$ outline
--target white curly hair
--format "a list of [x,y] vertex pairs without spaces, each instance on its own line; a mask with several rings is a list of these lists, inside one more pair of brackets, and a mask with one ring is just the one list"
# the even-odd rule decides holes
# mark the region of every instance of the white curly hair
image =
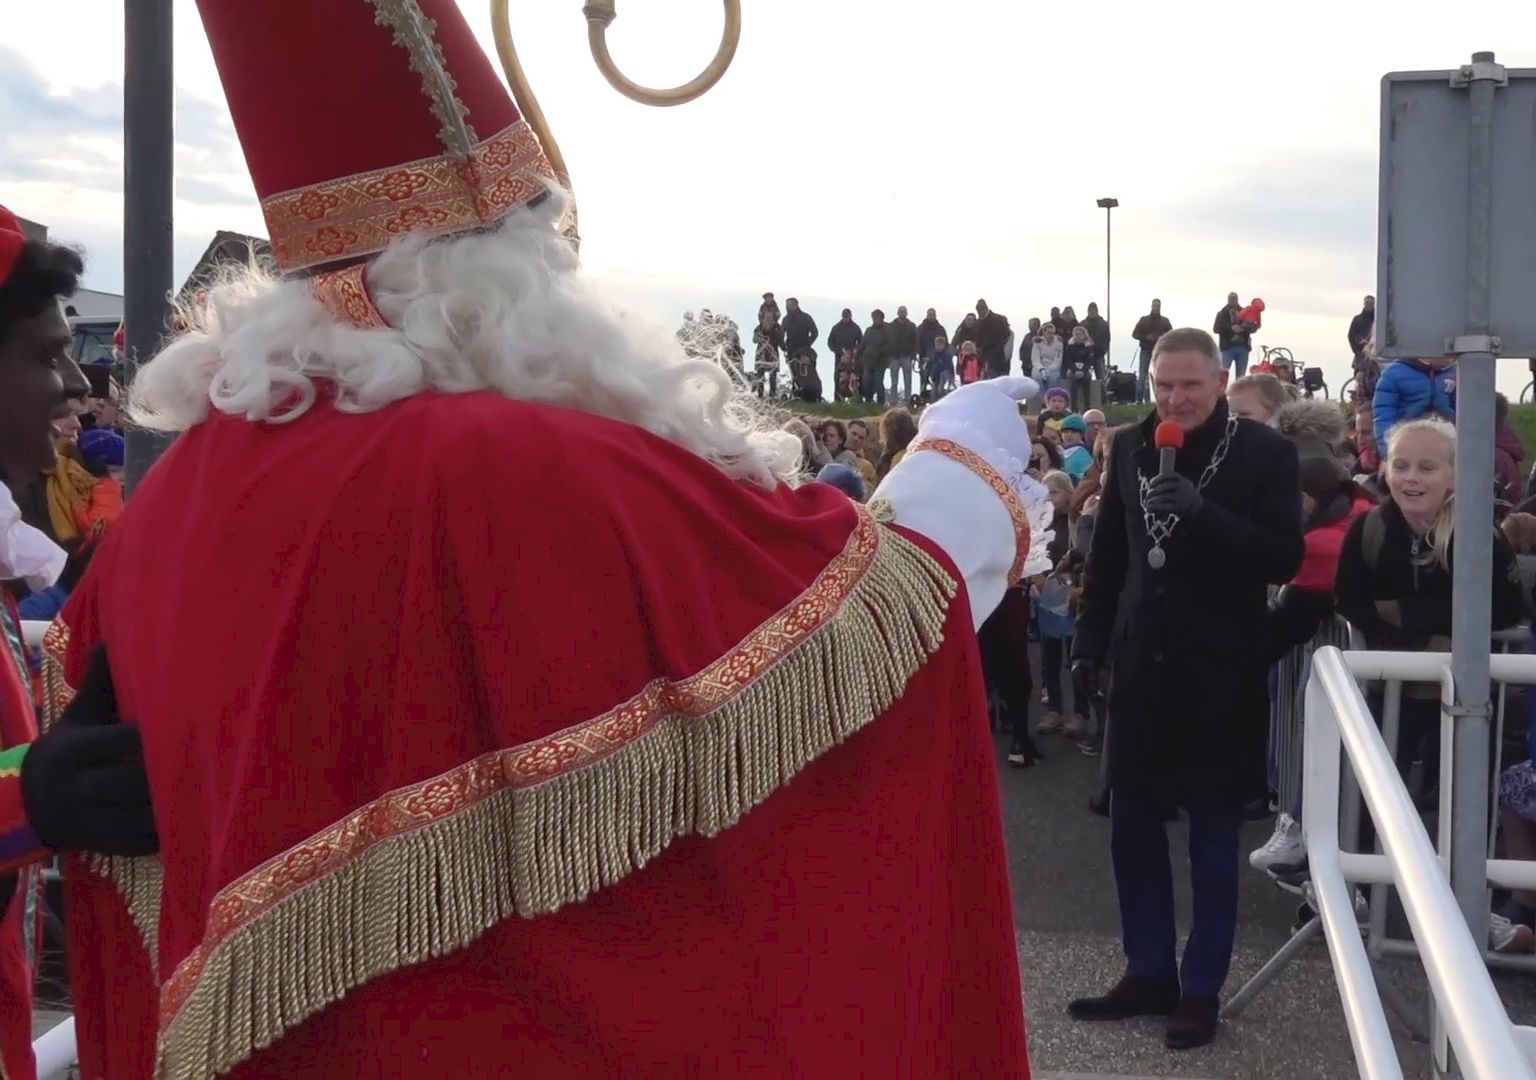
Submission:
[[566,210],[566,196],[554,191],[539,206],[513,212],[495,229],[438,240],[408,234],[379,255],[367,274],[375,303],[392,328],[367,330],[337,320],[315,300],[304,280],[281,278],[253,264],[224,275],[179,312],[186,328],[136,378],[131,394],[131,417],[146,428],[174,432],[193,427],[215,410],[258,422],[279,423],[302,415],[319,399],[318,383],[332,388],[337,409],[358,413],[374,411],[428,389],[446,393],[492,390],[517,399],[563,405],[631,423],[695,452],[734,477],[768,487],[797,473],[800,441],[773,425],[719,363],[687,358],[672,333],[610,306],[578,271],[574,250],[555,228]]

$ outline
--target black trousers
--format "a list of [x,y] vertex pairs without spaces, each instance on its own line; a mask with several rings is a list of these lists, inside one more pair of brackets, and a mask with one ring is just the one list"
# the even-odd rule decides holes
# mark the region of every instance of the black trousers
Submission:
[[[1041,643],[1042,680],[1044,687],[1049,711],[1059,713],[1064,709],[1064,699],[1062,676],[1063,668],[1067,666],[1066,658],[1070,655],[1071,639],[1045,637]],[[1090,715],[1088,700],[1074,692],[1073,710],[1078,716],[1086,718]]]
[[1029,727],[1029,709],[1034,687],[1029,664],[1028,642],[1029,602],[1020,589],[1010,589],[999,606],[983,624],[978,633],[983,673],[989,695],[1001,701],[1015,749],[1034,749]]

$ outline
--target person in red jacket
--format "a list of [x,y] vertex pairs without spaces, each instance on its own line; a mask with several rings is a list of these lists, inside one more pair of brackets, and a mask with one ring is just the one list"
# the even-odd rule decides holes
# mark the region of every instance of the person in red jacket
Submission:
[[77,252],[26,237],[13,214],[0,206],[0,1075],[10,1080],[30,1080],[37,1074],[32,1052],[32,986],[37,956],[36,913],[41,883],[38,864],[56,850],[85,850],[110,854],[143,854],[154,849],[154,837],[137,731],[116,724],[102,665],[90,669],[76,707],[46,734],[40,735],[17,598],[18,594],[51,586],[65,565],[65,554],[46,535],[24,522],[11,490],[55,465],[57,424],[72,398],[84,397],[90,386],[68,354],[72,338],[61,302],[74,292],[83,266]]

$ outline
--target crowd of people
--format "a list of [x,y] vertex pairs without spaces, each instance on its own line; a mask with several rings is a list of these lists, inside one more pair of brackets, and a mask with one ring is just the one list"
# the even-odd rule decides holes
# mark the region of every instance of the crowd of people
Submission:
[[[1052,307],[1047,318],[1030,317],[1020,333],[1008,318],[980,299],[950,330],[932,307],[915,323],[905,305],[897,307],[894,319],[877,307],[862,326],[848,307],[827,331],[824,346],[833,356],[832,401],[923,406],[959,386],[1015,372],[1035,378],[1043,391],[1062,388],[1076,411],[1108,403],[1146,403],[1149,399],[1148,367],[1154,343],[1173,326],[1156,298],[1131,330],[1138,349],[1138,371],[1121,373],[1110,366],[1111,328],[1095,301],[1088,303],[1080,320],[1074,306]],[[752,332],[750,355],[735,320],[709,309],[686,313],[676,336],[692,357],[717,361],[734,371],[759,397],[819,402],[829,396],[817,367],[820,327],[792,296],[782,308],[772,292],[764,294]],[[1242,378],[1249,366],[1253,335],[1262,328],[1265,302],[1257,297],[1245,305],[1234,292],[1215,315],[1212,331],[1220,344],[1223,367]],[[1298,375],[1288,363],[1257,368],[1294,384]],[[786,362],[790,379],[780,383]]]
[[[1047,389],[1030,426],[1034,440],[1028,472],[1045,487],[1055,512],[1050,571],[1020,584],[979,631],[994,715],[1011,736],[1005,759],[1018,768],[1039,764],[1051,736],[1064,738],[1090,757],[1110,750],[1104,790],[1091,793],[1094,809],[1113,817],[1115,863],[1130,960],[1126,981],[1103,997],[1074,1003],[1073,1014],[1085,1021],[1183,1009],[1169,1030],[1169,1046],[1197,1045],[1212,1036],[1235,928],[1238,829],[1245,820],[1274,816],[1271,839],[1250,854],[1249,865],[1303,898],[1297,920],[1312,918],[1298,785],[1279,782],[1282,758],[1299,764],[1301,688],[1312,649],[1347,642],[1351,625],[1372,649],[1449,648],[1455,452],[1461,438],[1493,439],[1497,464],[1494,624],[1503,629],[1531,616],[1536,582],[1536,468],[1522,476],[1526,451],[1499,397],[1494,432],[1457,432],[1454,358],[1409,358],[1381,367],[1370,339],[1371,298],[1349,330],[1361,391],[1348,403],[1303,398],[1295,382],[1262,368],[1231,378],[1243,365],[1236,337],[1256,331],[1262,310],[1232,309],[1229,340],[1197,330],[1161,331],[1148,343],[1149,379],[1157,409],[1143,422],[1115,427],[1067,386]],[[912,409],[898,404],[877,421],[792,422],[805,447],[807,476],[834,484],[856,499],[869,497],[919,429]],[[1175,806],[1190,816],[1199,916],[1181,973],[1172,968],[1170,911],[1160,891],[1169,871],[1158,858],[1163,818]],[[1429,799],[1438,773],[1438,698],[1407,692],[1397,759],[1420,799]],[[1501,780],[1504,843],[1516,858],[1536,854],[1536,778],[1525,746]],[[1536,948],[1536,897],[1516,893],[1492,914],[1491,946],[1505,951]],[[1150,448],[1154,425],[1183,409],[1186,433],[1176,478],[1160,478]]]

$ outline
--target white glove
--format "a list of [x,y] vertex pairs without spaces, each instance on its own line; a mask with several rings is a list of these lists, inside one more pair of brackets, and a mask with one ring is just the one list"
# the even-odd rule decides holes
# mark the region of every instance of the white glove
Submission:
[[[1003,597],[1018,552],[1014,520],[1001,496],[979,475],[964,464],[938,452],[921,450],[905,455],[877,489],[876,498],[886,501],[895,522],[927,537],[948,554],[966,582],[975,627],[979,627]],[[1032,445],[1017,402],[1036,396],[1039,384],[1026,377],[1006,377],[976,382],[957,390],[925,410],[919,422],[917,439],[946,438],[979,456],[1009,483],[1020,497],[1031,527],[1031,550],[1023,570],[1027,577],[1050,569],[1045,547],[1051,537],[1052,507],[1044,487],[1024,473]]]

